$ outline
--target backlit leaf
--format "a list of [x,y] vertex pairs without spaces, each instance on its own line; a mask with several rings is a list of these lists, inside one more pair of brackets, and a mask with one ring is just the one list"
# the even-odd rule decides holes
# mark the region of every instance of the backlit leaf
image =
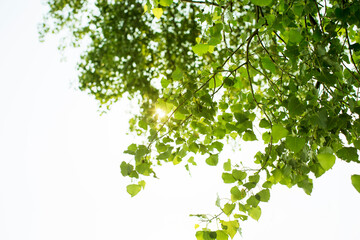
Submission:
[[216,231],[217,235],[217,240],[228,240],[228,234],[226,234],[226,232],[222,230],[218,230]]
[[137,184],[131,184],[127,186],[127,191],[131,196],[132,197],[133,197],[139,193],[141,189],[141,186]]
[[224,213],[228,216],[230,215],[235,208],[236,205],[234,204],[227,204],[229,203],[225,204],[223,209],[222,209]]
[[192,49],[194,52],[196,54],[200,56],[201,56],[209,51],[209,45],[207,44],[198,44],[194,46],[193,45]]
[[159,3],[161,5],[165,7],[170,6],[173,2],[173,0],[160,0]]
[[272,133],[273,143],[276,143],[281,139],[287,136],[288,134],[288,130],[287,130],[281,125],[274,125],[272,128]]
[[232,221],[220,221],[223,229],[231,238],[235,238],[234,237],[239,228],[239,222],[236,220]]
[[258,221],[261,215],[261,209],[258,205],[257,207],[249,209],[248,212],[250,217],[257,221]]
[[157,19],[160,19],[163,13],[163,9],[161,8],[153,8],[152,11],[154,15]]
[[336,158],[333,154],[327,153],[321,153],[317,155],[317,158],[322,168],[326,171],[330,169],[335,163]]

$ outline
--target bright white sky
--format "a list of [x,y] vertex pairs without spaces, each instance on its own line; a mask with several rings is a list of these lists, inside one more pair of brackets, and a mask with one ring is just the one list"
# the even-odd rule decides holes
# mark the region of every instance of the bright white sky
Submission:
[[[129,160],[122,153],[131,140],[125,134],[127,127],[126,110],[129,106],[125,102],[115,105],[110,113],[99,117],[97,103],[89,96],[74,89],[70,84],[76,81],[75,65],[76,57],[71,51],[66,52],[67,62],[60,62],[61,56],[57,50],[57,39],[51,39],[43,44],[38,43],[37,28],[44,10],[39,0],[0,0],[0,209],[0,240],[76,240],[80,239],[95,240],[129,239],[134,240],[171,240],[195,239],[194,225],[197,221],[189,217],[190,213],[206,213],[216,210],[214,204],[217,192],[223,191],[219,171],[210,167],[194,169],[191,178],[183,168],[165,167],[158,173],[160,180],[148,181],[145,191],[131,199],[126,192],[126,186],[129,182],[120,175],[119,166],[122,160]],[[274,189],[269,203],[262,204],[262,216],[258,222],[251,220],[243,224],[243,239],[236,235],[235,239],[256,240],[264,239],[289,240],[316,240],[320,239],[335,240],[339,239],[360,240],[360,194],[351,186],[350,174],[360,173],[360,166],[337,162],[333,169],[316,181],[311,198],[299,189],[280,186]],[[248,154],[241,154],[238,159],[252,159]]]

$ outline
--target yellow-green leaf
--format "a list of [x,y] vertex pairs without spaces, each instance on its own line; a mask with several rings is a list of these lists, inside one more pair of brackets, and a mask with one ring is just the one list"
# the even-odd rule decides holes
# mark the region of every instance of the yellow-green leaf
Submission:
[[236,220],[232,221],[221,221],[222,227],[225,232],[232,238],[234,238],[235,235],[239,228],[239,222]]
[[258,205],[257,207],[249,209],[249,212],[248,210],[250,217],[251,217],[255,220],[258,221],[261,215],[261,209]]
[[163,13],[163,9],[161,8],[153,8],[152,11],[155,17],[159,19],[160,19]]
[[225,231],[221,230],[218,230],[216,231],[217,235],[217,240],[228,240],[228,236]]
[[360,193],[360,175],[355,174],[351,176],[352,185],[353,185],[356,190]]
[[322,168],[326,171],[330,169],[334,165],[336,157],[332,154],[328,153],[321,153],[317,155],[317,158]]
[[258,6],[269,6],[271,5],[273,0],[251,0],[252,3]]
[[173,2],[173,0],[160,0],[159,3],[161,5],[165,7],[170,6]]
[[132,197],[133,197],[139,193],[141,189],[141,186],[137,184],[131,184],[127,186],[127,191],[131,196]]
[[282,125],[278,124],[272,127],[272,131],[273,143],[276,143],[281,139],[287,136],[288,134],[288,130],[285,129]]
[[209,45],[207,44],[198,44],[194,46],[192,46],[192,48],[193,52],[198,55],[201,56],[207,52],[209,51]]
[[139,181],[138,185],[140,186],[144,189],[146,184],[147,183],[143,180]]

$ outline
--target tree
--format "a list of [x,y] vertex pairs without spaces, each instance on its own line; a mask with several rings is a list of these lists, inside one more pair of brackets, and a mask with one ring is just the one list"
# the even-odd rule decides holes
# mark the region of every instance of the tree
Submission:
[[[206,227],[196,233],[197,239],[232,239],[239,228],[239,221],[244,221],[249,217],[258,220],[261,214],[260,203],[269,201],[271,188],[275,184],[281,184],[291,187],[296,185],[304,190],[306,194],[311,194],[313,185],[312,178],[319,177],[332,168],[336,160],[359,163],[360,105],[359,97],[360,77],[360,15],[360,2],[355,0],[246,0],[242,1],[224,0],[146,0],[101,0],[93,1],[71,0],[48,0],[49,11],[41,28],[41,36],[68,30],[67,42],[75,46],[86,46],[78,65],[79,75],[79,88],[98,99],[101,106],[109,109],[111,105],[124,96],[138,100],[140,110],[130,121],[130,129],[143,137],[143,142],[131,144],[124,153],[133,155],[132,161],[120,163],[121,175],[132,178],[132,183],[126,187],[128,192],[133,197],[146,185],[144,179],[148,176],[157,176],[153,168],[167,162],[178,164],[182,161],[187,170],[196,163],[199,155],[203,155],[207,164],[213,166],[223,163],[223,180],[225,184],[231,184],[230,199],[217,199],[220,214],[211,217],[199,215],[207,223],[214,221],[220,223],[221,229],[211,230]],[[248,169],[239,159],[223,159],[221,154],[225,145],[236,144],[235,150],[245,141],[258,141],[266,144],[253,158],[257,169]],[[360,175],[352,175],[351,180],[356,190],[360,192]],[[230,221],[222,220],[224,215],[228,216]]]

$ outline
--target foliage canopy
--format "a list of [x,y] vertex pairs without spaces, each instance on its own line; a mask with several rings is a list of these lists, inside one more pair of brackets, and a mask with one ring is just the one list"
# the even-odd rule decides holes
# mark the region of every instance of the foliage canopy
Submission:
[[[319,177],[332,168],[337,159],[359,163],[360,105],[359,97],[360,77],[360,2],[356,0],[190,0],[175,1],[171,0],[98,0],[94,1],[74,0],[48,0],[49,11],[41,28],[41,35],[68,30],[71,34],[70,43],[76,46],[82,44],[86,46],[78,65],[80,89],[94,96],[103,107],[108,107],[125,95],[137,99],[141,110],[130,120],[130,129],[143,137],[144,142],[130,145],[124,153],[132,155],[134,160],[120,164],[121,175],[130,177],[133,181],[126,189],[134,197],[145,185],[145,176],[156,176],[153,167],[168,162],[178,164],[182,161],[186,168],[196,164],[199,155],[204,155],[206,163],[211,166],[223,164],[222,178],[225,184],[231,184],[230,198],[216,201],[222,214],[214,216],[198,216],[208,222],[215,221],[222,224],[219,230],[211,230],[206,227],[196,233],[197,239],[232,239],[239,228],[239,221],[244,221],[249,217],[258,220],[261,214],[260,203],[269,201],[271,186],[278,183],[291,187],[296,185],[304,190],[306,194],[312,194],[312,177]],[[259,141],[266,145],[252,158],[258,169],[248,170],[238,158],[224,160],[221,156],[224,145],[232,141],[240,145],[244,141]],[[356,190],[360,192],[360,175],[352,175],[351,180]],[[166,116],[161,118],[160,111]]]

